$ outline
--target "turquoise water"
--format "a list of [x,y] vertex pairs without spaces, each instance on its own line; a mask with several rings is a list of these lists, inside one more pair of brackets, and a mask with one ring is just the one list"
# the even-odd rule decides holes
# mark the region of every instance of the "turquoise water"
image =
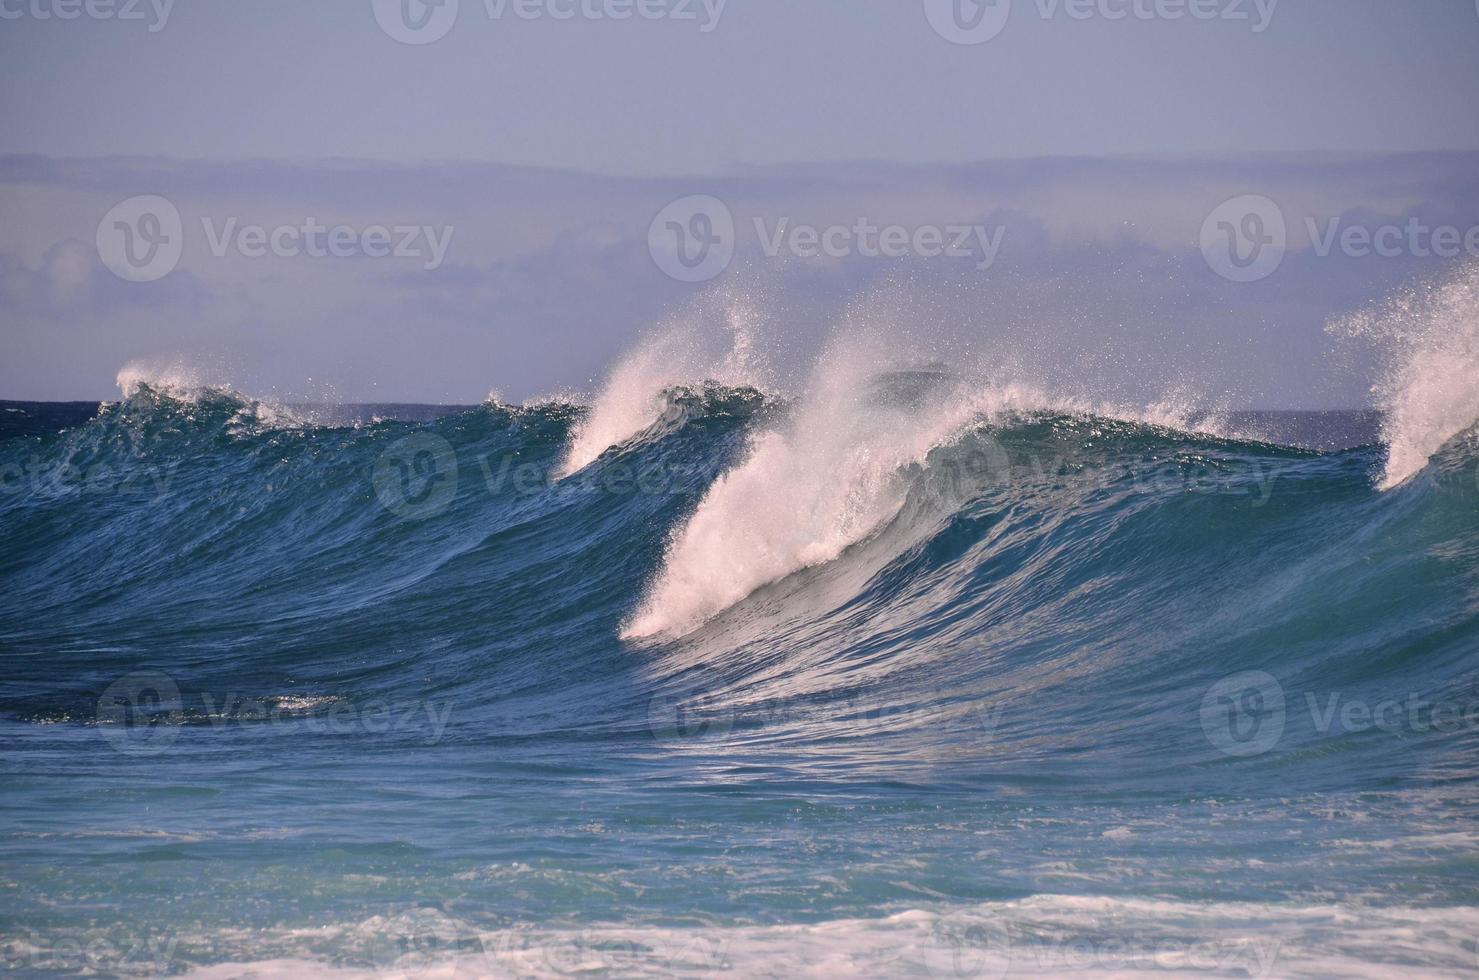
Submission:
[[[7,405],[0,444],[0,748],[0,955],[18,974],[383,975],[1054,975],[1071,972],[1209,976],[1462,975],[1478,969],[1479,462],[1469,431],[1398,487],[1377,490],[1385,454],[1369,417],[1346,414],[1244,417],[1237,439],[1082,412],[1019,411],[967,419],[904,466],[879,465],[876,486],[846,468],[887,455],[872,441],[808,469],[765,436],[806,422],[804,409],[748,389],[671,390],[655,423],[557,480],[583,410],[574,406],[277,410],[225,390],[181,394],[142,385],[119,405]],[[931,377],[885,376],[846,425],[870,434],[934,408]]]

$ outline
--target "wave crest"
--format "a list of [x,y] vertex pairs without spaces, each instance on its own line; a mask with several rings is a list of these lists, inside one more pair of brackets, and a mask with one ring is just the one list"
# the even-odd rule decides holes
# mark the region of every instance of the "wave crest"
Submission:
[[975,426],[1009,414],[1049,411],[1112,414],[1152,424],[1190,428],[1190,412],[1164,403],[1137,412],[1049,396],[1024,384],[988,385],[938,367],[878,373],[878,366],[893,357],[888,340],[852,338],[835,342],[818,361],[806,392],[784,423],[753,433],[744,461],[715,481],[690,518],[671,535],[661,569],[636,613],[623,625],[623,639],[686,634],[759,588],[802,569],[832,561],[897,514],[907,497],[909,468],[924,463],[931,450],[958,439]]
[[1381,346],[1385,364],[1373,392],[1384,415],[1381,431],[1389,452],[1381,483],[1384,490],[1398,485],[1422,471],[1439,450],[1479,422],[1479,263],[1474,263],[1442,283],[1415,287],[1378,306],[1335,322],[1331,331],[1373,340]]
[[706,296],[675,323],[647,338],[617,364],[571,439],[567,453],[555,472],[562,478],[583,469],[611,447],[625,442],[646,429],[665,409],[665,392],[707,380],[727,387],[765,389],[767,373],[756,335],[761,315],[749,298],[730,292],[719,292]]

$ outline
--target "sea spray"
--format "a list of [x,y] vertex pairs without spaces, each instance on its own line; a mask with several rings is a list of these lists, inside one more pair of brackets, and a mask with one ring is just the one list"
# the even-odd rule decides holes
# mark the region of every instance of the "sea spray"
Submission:
[[765,319],[755,298],[732,289],[716,289],[700,297],[671,323],[664,325],[642,341],[618,362],[592,403],[588,415],[573,434],[567,454],[555,472],[557,477],[565,477],[587,466],[610,447],[630,439],[652,423],[661,410],[663,393],[673,387],[708,380],[732,387],[766,388],[768,373],[758,333]]
[[[661,569],[637,613],[622,628],[625,639],[686,633],[761,586],[807,567],[831,561],[898,512],[907,491],[904,468],[922,462],[931,450],[959,436],[968,428],[1008,413],[1059,409],[1087,413],[1095,407],[1066,398],[1053,398],[1029,384],[986,384],[932,365],[928,370],[885,370],[906,367],[892,339],[866,334],[839,336],[820,356],[798,405],[785,423],[754,433],[743,463],[717,480],[691,517],[673,533]],[[1187,427],[1188,411],[1164,402],[1140,411],[1118,409],[1120,415]]]
[[1383,363],[1372,393],[1384,414],[1382,433],[1389,455],[1379,483],[1384,488],[1396,487],[1418,473],[1439,449],[1479,421],[1479,263],[1471,263],[1443,281],[1411,287],[1376,307],[1331,322],[1331,332],[1351,338],[1366,338],[1377,344]]

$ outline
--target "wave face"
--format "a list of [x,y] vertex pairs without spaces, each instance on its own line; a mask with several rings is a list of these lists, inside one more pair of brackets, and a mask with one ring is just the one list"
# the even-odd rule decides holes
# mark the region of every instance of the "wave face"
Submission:
[[[387,406],[311,411],[131,376],[124,401],[92,409],[7,403],[0,452],[0,625],[6,910],[0,935],[8,965],[28,972],[301,971],[668,974],[680,968],[763,975],[799,966],[827,974],[953,976],[963,957],[993,970],[1058,975],[1071,955],[1089,972],[1354,973],[1359,968],[1452,971],[1472,961],[1479,692],[1479,461],[1472,428],[1387,419],[1388,432],[1424,428],[1421,459],[1391,456],[1360,415],[1271,416],[1220,425],[1164,410],[1132,412],[974,381],[939,365],[875,373],[868,350],[836,347],[794,398],[718,383],[669,386],[642,401],[432,410]],[[1261,425],[1289,444],[1237,438]]]

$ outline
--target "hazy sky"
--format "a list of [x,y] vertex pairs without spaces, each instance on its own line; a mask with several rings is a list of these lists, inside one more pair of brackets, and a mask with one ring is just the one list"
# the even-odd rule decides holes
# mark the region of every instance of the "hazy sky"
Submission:
[[[99,398],[115,395],[114,374],[135,360],[217,366],[221,380],[302,397],[471,402],[495,388],[514,398],[594,383],[622,350],[654,325],[758,317],[779,345],[804,346],[865,310],[887,311],[889,330],[950,337],[965,356],[1048,371],[1112,392],[1190,385],[1211,397],[1246,406],[1354,406],[1369,392],[1324,328],[1329,320],[1479,254],[1479,6],[1469,0],[584,0],[0,0],[0,398]],[[881,258],[878,225],[892,223],[909,247]],[[331,255],[329,227],[348,235]]]
[[[782,365],[803,366],[827,332],[870,323],[910,342],[942,346],[944,360],[1001,367],[1019,377],[1129,399],[1186,391],[1237,407],[1321,407],[1362,405],[1369,382],[1325,325],[1416,280],[1479,261],[1479,152],[1374,157],[1179,161],[1051,159],[961,165],[827,164],[718,177],[622,178],[493,165],[425,166],[0,158],[0,319],[7,341],[0,362],[0,398],[116,398],[115,373],[134,361],[167,368],[177,361],[249,393],[299,399],[476,402],[492,389],[518,400],[565,387],[585,391],[642,332],[676,325],[707,337],[744,321]],[[673,266],[663,214],[693,200],[710,201],[715,226],[733,215],[716,268]],[[1231,265],[1223,218],[1241,233],[1251,216],[1264,221],[1253,233],[1284,229],[1288,248],[1263,250],[1278,265]],[[170,202],[149,208],[161,222],[178,213],[169,244],[150,259],[144,220],[128,213],[137,241],[120,240],[115,221],[137,196]],[[118,261],[127,247],[144,259],[142,282]],[[904,228],[894,252],[881,256],[883,226]],[[330,254],[326,228],[346,228],[343,255]],[[376,227],[385,241],[374,250],[367,233]],[[850,238],[862,219],[876,230]],[[286,234],[276,250],[265,235]]]
[[[349,157],[392,161],[477,160],[632,174],[705,173],[736,164],[865,159],[944,162],[1042,154],[1211,153],[1306,150],[1386,151],[1479,148],[1479,13],[1473,0],[1092,0],[997,0],[1009,13],[998,36],[976,45],[953,44],[934,31],[923,0],[453,0],[457,16],[433,44],[403,45],[381,29],[372,0],[0,0],[0,152],[90,156],[120,154],[216,159]],[[1183,10],[1201,3],[1212,19],[1154,17]],[[585,14],[634,10],[627,21]],[[413,18],[429,9],[409,0]]]

